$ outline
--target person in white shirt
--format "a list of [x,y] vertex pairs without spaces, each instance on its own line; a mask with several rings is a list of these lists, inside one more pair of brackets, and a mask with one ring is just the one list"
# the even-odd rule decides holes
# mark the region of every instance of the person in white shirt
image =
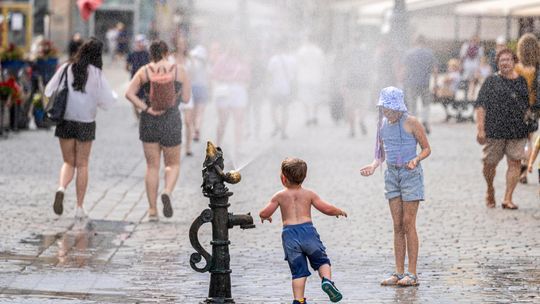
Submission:
[[276,53],[270,58],[267,69],[269,84],[268,92],[273,104],[272,109],[272,115],[275,126],[272,136],[281,133],[282,140],[283,139],[287,138],[286,130],[288,119],[288,107],[294,97],[296,86],[296,61],[294,57],[286,51],[288,50],[285,40],[276,49]]
[[78,221],[86,217],[83,204],[88,182],[88,164],[92,143],[95,138],[95,130],[96,126],[95,119],[98,106],[105,109],[115,102],[117,97],[110,87],[102,72],[102,56],[103,44],[95,38],[91,38],[81,46],[80,50],[72,61],[64,64],[60,67],[45,88],[45,94],[48,98],[58,89],[64,85],[63,73],[67,70],[68,99],[63,121],[56,128],[54,136],[58,137],[64,162],[60,172],[59,187],[56,193],[53,208],[55,213],[59,215],[63,214],[63,206],[64,192],[76,173],[76,184],[77,206],[75,217]]
[[306,123],[308,125],[316,125],[318,121],[317,118],[317,113],[318,107],[323,101],[322,97],[326,93],[324,88],[325,82],[325,77],[326,61],[324,53],[322,49],[310,40],[306,40],[298,50],[296,55],[297,61],[298,100],[305,105],[307,118]]

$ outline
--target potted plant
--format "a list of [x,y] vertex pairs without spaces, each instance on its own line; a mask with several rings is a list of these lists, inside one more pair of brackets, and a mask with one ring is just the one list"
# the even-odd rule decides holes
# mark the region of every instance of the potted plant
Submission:
[[24,55],[23,51],[12,43],[11,43],[8,48],[0,53],[0,63],[3,69],[13,70],[18,71],[23,67],[25,63],[23,59]]
[[8,80],[4,81],[0,81],[0,101],[4,102],[13,101],[19,104],[23,101],[20,97],[20,88],[13,77],[10,77]]
[[33,109],[32,112],[36,126],[39,128],[49,128],[49,125],[46,123],[45,118],[45,113],[43,100],[44,96],[43,96],[39,93],[35,93],[32,99],[32,105]]

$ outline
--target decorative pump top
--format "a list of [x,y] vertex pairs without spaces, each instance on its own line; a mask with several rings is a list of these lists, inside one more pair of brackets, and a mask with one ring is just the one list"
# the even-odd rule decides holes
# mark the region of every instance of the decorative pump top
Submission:
[[224,182],[235,184],[241,181],[241,176],[238,171],[232,170],[226,173],[223,171],[224,167],[224,162],[223,153],[220,147],[216,147],[212,142],[208,141],[206,151],[206,157],[203,164],[202,176],[203,178],[202,191],[205,196],[220,196],[227,195],[229,189],[225,186]]

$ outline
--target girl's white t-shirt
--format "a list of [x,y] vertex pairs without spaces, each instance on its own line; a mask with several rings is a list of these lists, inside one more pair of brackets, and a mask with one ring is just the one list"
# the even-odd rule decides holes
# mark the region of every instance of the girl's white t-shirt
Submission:
[[[88,65],[88,78],[85,88],[85,92],[75,91],[72,86],[74,78],[71,65],[67,71],[68,89],[68,100],[64,120],[88,123],[94,122],[96,117],[97,107],[105,109],[109,108],[117,99],[117,94],[111,88],[108,82],[105,78],[102,70],[92,65]],[[58,69],[52,79],[50,80],[45,89],[45,96],[49,97],[59,88],[63,88],[64,84],[64,79],[60,84],[60,79],[68,63],[65,63]]]

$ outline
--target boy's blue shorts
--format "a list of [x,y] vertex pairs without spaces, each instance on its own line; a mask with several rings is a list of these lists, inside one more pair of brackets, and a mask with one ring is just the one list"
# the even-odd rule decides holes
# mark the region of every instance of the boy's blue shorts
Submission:
[[320,237],[315,228],[311,222],[294,225],[287,225],[283,227],[282,236],[282,241],[285,254],[285,260],[287,260],[292,274],[292,279],[295,279],[310,276],[311,274],[308,268],[306,257],[309,261],[311,266],[314,270],[318,270],[320,266],[326,264],[330,265],[330,261],[325,251],[325,248],[320,239]]

